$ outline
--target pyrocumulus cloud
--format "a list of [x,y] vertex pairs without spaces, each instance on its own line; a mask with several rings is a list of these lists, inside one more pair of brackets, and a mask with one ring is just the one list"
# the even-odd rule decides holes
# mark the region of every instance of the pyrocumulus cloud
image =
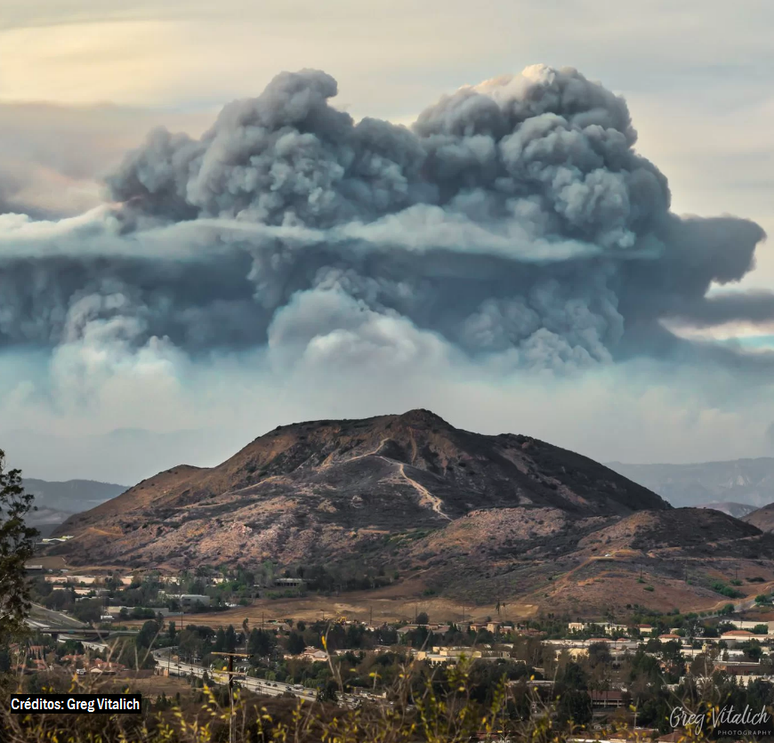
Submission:
[[[259,352],[275,369],[294,364],[387,365],[484,361],[501,370],[551,370],[561,373],[616,363],[636,355],[683,358],[709,353],[706,347],[676,337],[664,326],[671,320],[703,327],[736,321],[770,322],[774,317],[774,300],[767,295],[712,297],[711,287],[738,281],[753,267],[755,248],[765,238],[761,227],[745,219],[681,217],[671,212],[667,178],[635,149],[637,136],[624,100],[574,70],[536,66],[449,94],[422,112],[410,128],[368,118],[357,122],[329,103],[338,93],[335,79],[313,69],[279,74],[259,97],[229,103],[201,139],[158,129],[108,177],[106,205],[79,217],[49,222],[9,213],[0,216],[0,350],[28,349],[53,354],[53,366],[65,379],[131,366],[161,375],[168,366],[215,353]],[[743,352],[719,349],[709,355],[720,363]]]

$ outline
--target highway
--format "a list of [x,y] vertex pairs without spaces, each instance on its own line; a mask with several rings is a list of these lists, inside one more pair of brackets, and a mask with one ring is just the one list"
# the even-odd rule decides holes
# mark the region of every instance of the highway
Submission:
[[[227,685],[227,675],[212,669],[208,669],[199,665],[170,660],[170,649],[161,649],[153,651],[154,658],[160,667],[169,669],[169,675],[186,677],[192,675],[199,678],[206,672],[214,684]],[[244,676],[240,676],[235,678],[239,686],[259,694],[271,696],[279,696],[285,693],[289,693],[299,698],[309,701],[316,701],[316,691],[308,689],[298,689],[292,685],[279,682],[271,682],[261,679]]]
[[[315,701],[317,697],[316,690],[301,687],[281,682],[275,682],[247,676],[238,676],[234,679],[239,686],[259,694],[270,696],[280,696],[286,693],[307,701]],[[187,677],[191,675],[201,678],[206,671],[212,683],[220,685],[227,685],[228,678],[226,673],[204,667],[200,665],[180,662],[171,660],[172,647],[153,651],[153,656],[159,666],[168,669],[170,675]],[[364,692],[359,694],[339,694],[340,703],[344,706],[351,708],[357,707],[366,699],[380,703],[384,702],[383,698],[371,693]]]
[[44,607],[33,603],[30,611],[30,615],[26,622],[31,628],[36,629],[56,627],[64,629],[88,629],[88,625],[77,620],[62,612],[47,609]]

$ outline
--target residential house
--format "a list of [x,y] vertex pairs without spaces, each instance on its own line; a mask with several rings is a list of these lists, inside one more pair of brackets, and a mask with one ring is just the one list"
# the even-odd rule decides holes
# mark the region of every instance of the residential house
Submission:
[[308,646],[298,657],[302,659],[310,660],[314,662],[323,662],[328,660],[328,654],[322,650],[314,647]]

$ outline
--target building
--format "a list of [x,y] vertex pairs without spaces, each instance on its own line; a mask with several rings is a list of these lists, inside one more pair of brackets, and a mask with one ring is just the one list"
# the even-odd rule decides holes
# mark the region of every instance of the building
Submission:
[[70,584],[91,585],[97,581],[97,576],[73,575],[47,575],[45,578],[46,582],[57,584]]
[[323,662],[328,660],[328,654],[324,651],[320,649],[309,646],[307,646],[301,655],[297,657],[315,662]]
[[106,589],[102,588],[78,587],[74,587],[73,590],[76,596],[87,597],[98,597],[107,595],[110,592]]
[[727,672],[729,675],[738,676],[760,675],[760,664],[756,662],[732,661],[727,661],[717,660],[714,665],[715,669]]
[[730,647],[741,644],[760,637],[747,630],[731,630],[721,635],[720,640],[725,642]]
[[[774,635],[774,621],[748,621],[734,620],[733,625],[739,630],[747,630],[751,631],[763,625],[767,628],[767,634],[769,636]],[[760,637],[765,637],[766,635],[757,635]]]
[[424,660],[433,665],[448,664],[456,664],[463,657],[470,659],[481,659],[484,657],[482,651],[467,647],[441,647],[437,646],[432,648],[432,651],[420,651],[416,652],[416,659],[420,661]]
[[396,632],[399,637],[402,638],[407,634],[413,630],[417,629],[418,625],[410,624],[411,625],[406,625],[397,629]]
[[619,634],[627,632],[627,625],[618,623],[604,622],[572,622],[567,625],[570,632],[583,632],[591,630],[601,630],[608,634]]
[[593,690],[589,692],[593,707],[598,708],[616,708],[624,706],[623,692],[619,690],[613,690],[599,691]]
[[169,598],[176,599],[183,608],[190,608],[198,604],[200,604],[205,607],[210,606],[211,601],[211,597],[206,595],[192,594],[180,594],[176,595],[170,595]]

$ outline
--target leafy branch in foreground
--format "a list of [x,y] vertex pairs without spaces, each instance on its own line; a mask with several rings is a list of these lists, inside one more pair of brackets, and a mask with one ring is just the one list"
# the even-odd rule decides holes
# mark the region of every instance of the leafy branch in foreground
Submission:
[[25,630],[24,621],[28,614],[31,606],[25,564],[33,557],[35,540],[38,535],[37,530],[26,525],[25,519],[30,511],[34,509],[32,495],[25,492],[22,483],[20,469],[6,470],[4,451],[0,450],[0,641],[6,641],[12,636]]

